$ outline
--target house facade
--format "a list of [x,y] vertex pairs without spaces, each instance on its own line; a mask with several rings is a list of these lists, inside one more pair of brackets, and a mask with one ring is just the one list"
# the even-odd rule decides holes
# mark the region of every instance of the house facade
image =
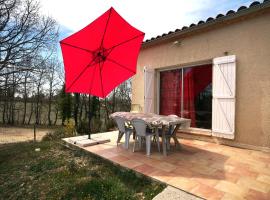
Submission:
[[143,43],[137,64],[137,73],[132,80],[132,106],[141,111],[167,115],[172,114],[191,119],[191,127],[178,133],[182,137],[194,138],[222,143],[229,145],[253,149],[270,150],[270,1],[266,1],[262,3],[254,2],[247,8],[242,6],[236,12],[230,11],[225,15],[220,14],[215,18],[211,18],[178,30],[147,40]]

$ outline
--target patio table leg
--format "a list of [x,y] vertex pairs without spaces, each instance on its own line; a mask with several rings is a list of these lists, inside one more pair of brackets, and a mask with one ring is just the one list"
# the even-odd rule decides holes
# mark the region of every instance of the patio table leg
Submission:
[[165,135],[165,127],[166,126],[162,125],[162,143],[163,155],[166,156],[167,156],[166,140]]
[[159,153],[160,152],[160,148],[159,137],[158,127],[155,127],[156,138],[157,142],[156,140],[157,143]]
[[173,129],[172,137],[174,141],[176,148],[177,146],[180,150],[181,146],[177,138],[176,133],[178,130],[180,126],[180,124],[177,124],[174,130]]

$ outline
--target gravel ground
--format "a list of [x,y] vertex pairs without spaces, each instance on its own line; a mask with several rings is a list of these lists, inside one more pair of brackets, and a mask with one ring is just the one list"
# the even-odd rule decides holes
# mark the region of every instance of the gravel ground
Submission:
[[159,194],[155,197],[154,196],[153,200],[202,200],[202,198],[200,198],[185,192],[176,188],[169,186],[166,188]]

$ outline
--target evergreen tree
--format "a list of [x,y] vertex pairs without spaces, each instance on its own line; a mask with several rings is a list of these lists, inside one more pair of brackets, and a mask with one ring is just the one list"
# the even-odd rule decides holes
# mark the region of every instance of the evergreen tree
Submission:
[[69,120],[71,118],[72,114],[72,97],[70,93],[66,93],[65,90],[65,85],[63,85],[63,87],[61,91],[59,105],[60,103],[60,112],[62,119],[62,125],[64,125],[65,120]]
[[100,105],[99,98],[95,96],[93,96],[92,99],[91,112],[92,112],[94,117],[97,117],[99,109],[99,103]]

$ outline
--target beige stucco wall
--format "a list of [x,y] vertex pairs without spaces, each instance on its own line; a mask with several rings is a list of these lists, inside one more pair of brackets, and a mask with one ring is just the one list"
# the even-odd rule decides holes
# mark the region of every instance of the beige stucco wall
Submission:
[[[270,11],[268,13],[229,24],[216,27],[210,30],[179,38],[181,45],[179,46],[173,44],[174,40],[142,48],[139,56],[137,68],[137,74],[133,77],[132,84],[132,104],[140,104],[143,108],[144,100],[144,85],[143,66],[158,69],[174,66],[183,66],[202,61],[211,60],[216,57],[224,56],[224,52],[228,52],[231,55],[236,55],[237,62],[236,87],[236,124],[235,142],[263,147],[270,147]],[[158,102],[155,94],[155,104]]]

